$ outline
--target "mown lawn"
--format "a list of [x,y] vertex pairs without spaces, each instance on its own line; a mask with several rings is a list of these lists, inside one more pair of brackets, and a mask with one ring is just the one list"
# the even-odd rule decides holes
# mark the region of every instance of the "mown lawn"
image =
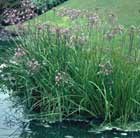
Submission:
[[[60,7],[69,7],[79,9],[86,9],[95,11],[97,8],[101,15],[102,14],[106,16],[110,13],[113,13],[117,15],[118,17],[118,22],[121,24],[128,26],[133,25],[137,25],[137,27],[140,23],[140,0],[105,0],[70,0],[59,6]],[[31,23],[33,22],[42,23],[48,21],[59,22],[59,18],[55,17],[54,19],[53,13],[54,12],[50,11],[32,20]],[[60,22],[62,22],[61,20]]]

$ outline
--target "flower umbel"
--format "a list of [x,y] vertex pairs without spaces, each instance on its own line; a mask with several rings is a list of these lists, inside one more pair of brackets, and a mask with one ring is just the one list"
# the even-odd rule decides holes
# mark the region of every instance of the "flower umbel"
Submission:
[[97,72],[98,75],[102,75],[107,76],[112,74],[113,70],[113,69],[112,65],[110,61],[108,61],[104,63],[100,63],[99,66],[99,72]]
[[14,50],[16,51],[15,52],[14,57],[18,58],[22,57],[26,55],[26,53],[23,48],[18,48]]
[[63,83],[67,84],[69,80],[69,77],[67,73],[65,72],[58,72],[55,77],[55,84],[59,86],[62,84],[65,84]]
[[41,66],[40,65],[38,61],[34,59],[32,59],[32,60],[27,62],[27,66],[29,70],[29,71],[32,73],[30,74],[35,73],[39,71]]

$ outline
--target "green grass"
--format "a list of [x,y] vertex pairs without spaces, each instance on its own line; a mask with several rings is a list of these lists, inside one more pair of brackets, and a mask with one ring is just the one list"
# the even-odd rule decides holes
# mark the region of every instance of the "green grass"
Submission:
[[[96,8],[99,8],[99,12],[104,15],[106,16],[111,12],[115,13],[118,17],[118,19],[120,24],[128,26],[133,25],[139,25],[140,21],[140,7],[139,9],[140,1],[138,0],[104,0],[70,0],[67,2],[58,7],[69,7],[79,9],[87,9],[91,11],[95,11]],[[48,21],[56,22],[59,19],[55,18],[57,19],[52,18],[53,14],[53,12],[51,11],[44,14],[39,17],[36,18],[33,22],[37,20],[39,21],[36,21],[42,23]]]

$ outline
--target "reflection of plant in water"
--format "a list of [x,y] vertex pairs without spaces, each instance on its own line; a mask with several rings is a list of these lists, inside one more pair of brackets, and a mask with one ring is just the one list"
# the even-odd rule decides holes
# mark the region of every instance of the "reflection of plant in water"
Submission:
[[97,134],[92,134],[88,133],[89,126],[83,126],[82,129],[79,123],[79,126],[77,126],[74,124],[70,122],[62,123],[59,122],[51,124],[45,124],[43,123],[42,125],[41,121],[36,120],[32,120],[32,122],[31,120],[25,128],[25,126],[21,127],[23,128],[19,137],[22,138],[40,138],[38,137],[52,138],[52,137],[56,138],[60,137],[58,138],[77,137],[83,138],[88,137],[92,137],[96,135]]

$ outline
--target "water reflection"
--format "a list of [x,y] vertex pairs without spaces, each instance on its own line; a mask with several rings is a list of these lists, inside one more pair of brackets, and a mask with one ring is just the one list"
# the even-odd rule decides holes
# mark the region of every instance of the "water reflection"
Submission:
[[21,134],[20,137],[21,138],[139,138],[140,136],[140,135],[137,131],[137,133],[127,133],[112,131],[106,131],[102,133],[92,133],[88,132],[88,128],[84,126],[80,126],[72,125],[71,123],[67,124],[63,123],[57,124],[53,124],[53,125],[49,127],[48,125],[45,126],[41,125],[36,121],[30,121],[29,125],[23,129]]
[[[17,127],[13,126],[13,123],[10,115],[12,111],[10,107],[11,103],[8,98],[8,94],[4,94],[0,92],[0,138],[4,138],[8,136],[8,134],[10,135],[16,128]],[[15,114],[13,113],[12,113],[13,115]]]

